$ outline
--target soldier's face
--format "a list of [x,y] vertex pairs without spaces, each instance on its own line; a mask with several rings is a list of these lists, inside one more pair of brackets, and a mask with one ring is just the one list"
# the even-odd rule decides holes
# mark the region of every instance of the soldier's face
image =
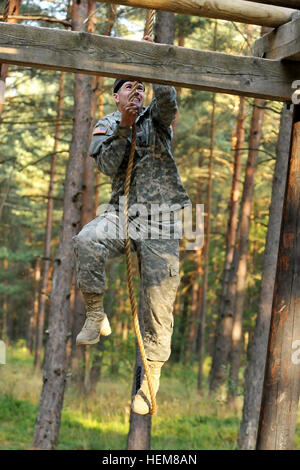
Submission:
[[[122,86],[118,92],[119,93],[114,93],[113,96],[119,110],[122,111],[124,107],[128,104],[130,95],[134,82],[132,81],[126,81]],[[134,97],[132,101],[138,108],[140,113],[142,109],[144,101],[144,87],[142,83],[139,83]]]

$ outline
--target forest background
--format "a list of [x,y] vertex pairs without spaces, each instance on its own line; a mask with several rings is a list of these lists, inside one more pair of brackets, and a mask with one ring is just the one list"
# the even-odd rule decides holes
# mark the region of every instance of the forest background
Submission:
[[[163,372],[161,389],[158,396],[159,415],[151,420],[151,449],[232,449],[242,447],[240,430],[245,384],[244,378],[248,347],[253,338],[260,299],[262,273],[282,103],[183,89],[177,89],[179,110],[174,126],[173,152],[184,185],[193,203],[205,204],[205,243],[200,251],[186,251],[181,243],[180,285],[174,309],[175,318],[172,355]],[[74,137],[74,126],[89,127],[85,137],[90,138],[91,124],[115,109],[112,94],[113,78],[88,77],[90,98],[89,107],[79,111],[74,104],[76,100],[75,74],[10,66],[6,73],[6,103],[0,106],[0,265],[0,337],[6,343],[6,365],[0,365],[0,449],[21,449],[31,447],[42,384],[42,370],[48,331],[53,268],[60,242],[67,167]],[[135,361],[135,341],[126,282],[125,257],[107,264],[108,284],[104,307],[111,319],[113,334],[91,349],[76,349],[74,340],[84,320],[84,307],[73,276],[68,312],[67,381],[57,449],[121,449],[126,447],[130,422],[130,393]],[[259,27],[187,16],[158,13],[156,35],[159,40],[159,28],[164,28],[175,45],[242,55],[249,55],[251,45],[262,32]],[[237,336],[232,333],[225,359],[213,377],[212,364],[220,328],[221,309],[229,295],[230,281],[235,286],[238,261],[227,265],[229,247],[239,249],[241,232],[236,226],[245,218],[243,201],[246,193],[250,202],[249,227],[244,236],[246,240],[246,275],[244,280],[242,312],[226,315],[233,319],[230,332],[241,332]],[[97,3],[97,11],[89,20],[89,31],[130,39],[142,39],[146,11],[122,6],[114,7]],[[14,0],[21,24],[72,29],[72,1],[52,1]],[[98,205],[110,201],[110,179],[97,171],[94,162],[87,154],[87,141],[83,150],[85,167],[81,189],[81,226],[95,217]],[[249,157],[255,170],[251,181],[245,177]],[[294,447],[300,450],[300,429],[298,420]],[[146,104],[152,99],[151,86],[147,86]],[[228,228],[235,233],[233,242],[228,243]],[[138,272],[135,264],[136,293],[138,294]],[[96,3],[90,1],[89,12],[95,11]],[[252,137],[259,136],[254,147]]]

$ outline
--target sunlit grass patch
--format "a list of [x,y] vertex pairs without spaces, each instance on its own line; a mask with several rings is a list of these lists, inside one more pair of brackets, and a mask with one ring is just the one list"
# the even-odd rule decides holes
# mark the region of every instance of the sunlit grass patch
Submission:
[[39,400],[42,383],[42,374],[34,372],[33,367],[33,357],[28,352],[25,347],[22,345],[14,347],[9,346],[7,349],[7,357],[6,364],[1,366],[0,381],[0,393],[10,395],[17,398],[26,400],[35,405]]
[[33,365],[33,356],[29,353],[23,340],[19,340],[16,344],[12,346],[10,345],[7,346],[7,364],[10,365]]
[[190,416],[174,415],[167,420],[165,416],[161,418],[157,418],[153,421],[152,438],[152,448],[171,449],[177,449],[175,450],[186,449],[198,450],[205,449],[234,449],[236,446],[237,437],[239,426],[239,418],[231,418],[223,420],[214,417],[202,415]]
[[0,449],[25,449],[31,447],[34,425],[37,412],[37,406],[27,401],[18,399],[9,394],[0,394]]
[[125,449],[129,427],[129,414],[131,386],[128,380],[121,379],[117,380],[106,377],[99,382],[95,393],[87,395],[79,396],[76,387],[70,386],[66,393],[62,418],[62,424],[60,432],[60,443],[57,449]]
[[[167,363],[162,372],[161,385],[157,398],[158,414],[152,417],[151,449],[194,450],[209,449],[235,449],[237,441],[242,410],[242,397],[238,398],[236,407],[232,408],[227,405],[222,394],[212,397],[208,394],[206,377],[204,389],[201,394],[197,393],[197,367],[174,365]],[[103,373],[95,392],[85,395],[80,393],[69,377],[67,382],[57,449],[76,450],[121,450],[126,448],[129,425],[132,371],[128,369],[123,375],[110,377],[107,371]],[[32,444],[42,382],[42,374],[33,372],[33,359],[22,346],[8,349],[8,362],[0,368],[0,449],[29,449]],[[299,411],[295,442],[295,449],[300,449],[300,409]]]
[[[241,414],[241,404],[240,402],[234,410],[227,407],[226,403],[209,396],[205,388],[201,394],[197,393],[195,380],[181,380],[176,379],[171,376],[162,380],[161,388],[158,395],[158,400],[159,412],[158,416],[153,418],[152,433],[152,448],[171,449],[232,449],[236,448],[237,439]],[[188,376],[192,377],[192,373]]]

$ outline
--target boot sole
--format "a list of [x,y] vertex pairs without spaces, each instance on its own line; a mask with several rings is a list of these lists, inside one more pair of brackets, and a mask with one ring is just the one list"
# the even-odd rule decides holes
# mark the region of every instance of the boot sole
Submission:
[[100,334],[97,339],[88,342],[86,341],[76,341],[76,344],[77,346],[84,345],[82,346],[87,345],[92,345],[98,343],[100,339]]
[[77,341],[76,339],[76,344],[77,346],[84,345],[92,345],[98,343],[100,340],[100,336],[109,336],[112,332],[113,331],[109,328],[108,328],[101,331],[97,338],[88,342],[86,341]]
[[110,329],[106,329],[102,331],[100,331],[100,336],[109,336],[112,332],[113,331],[109,328]]

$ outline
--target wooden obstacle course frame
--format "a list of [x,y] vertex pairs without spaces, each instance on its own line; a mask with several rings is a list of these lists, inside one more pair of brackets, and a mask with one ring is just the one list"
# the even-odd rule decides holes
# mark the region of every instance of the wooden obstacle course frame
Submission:
[[298,10],[271,5],[271,6],[265,5],[251,1],[241,0],[104,0],[104,3],[117,4],[126,6],[143,8],[167,11],[177,13],[238,22],[271,27],[277,27],[291,20],[293,15]]
[[291,68],[288,64],[260,58],[227,54],[186,48],[182,47],[116,38],[81,32],[60,30],[52,28],[41,28],[16,24],[0,23],[0,62],[22,66],[112,77],[134,77],[146,82],[159,83],[202,90],[282,101],[291,101],[293,82],[300,77],[300,63]]

